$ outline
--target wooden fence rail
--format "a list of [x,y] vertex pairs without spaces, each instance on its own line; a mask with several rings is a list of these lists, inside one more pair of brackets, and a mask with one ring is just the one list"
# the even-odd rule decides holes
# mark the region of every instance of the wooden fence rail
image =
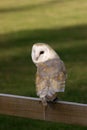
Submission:
[[[16,116],[22,117],[26,117],[28,118],[44,120],[43,107],[41,102],[40,99],[36,98],[35,98],[20,96],[5,94],[0,94],[0,114]],[[70,102],[59,101],[53,104],[51,103],[48,104],[46,111],[46,115],[45,120],[47,121],[51,121],[64,123],[71,124],[77,124],[85,126],[87,126],[87,104],[83,104]]]

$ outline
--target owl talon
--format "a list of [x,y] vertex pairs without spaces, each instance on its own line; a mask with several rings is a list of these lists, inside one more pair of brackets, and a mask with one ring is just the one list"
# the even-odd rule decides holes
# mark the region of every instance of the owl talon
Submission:
[[54,102],[58,101],[59,100],[57,96],[53,101]]

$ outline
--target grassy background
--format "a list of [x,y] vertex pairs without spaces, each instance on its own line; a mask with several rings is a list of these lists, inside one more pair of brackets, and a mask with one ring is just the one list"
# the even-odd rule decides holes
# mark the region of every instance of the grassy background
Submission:
[[[36,97],[35,86],[34,81],[35,83],[35,74],[36,70],[35,66],[32,62],[31,57],[31,50],[33,43],[38,42],[43,42],[47,43],[53,47],[58,53],[63,60],[65,64],[67,69],[68,77],[66,85],[66,89],[65,93],[60,93],[59,96],[60,100],[75,101],[73,102],[87,103],[87,0],[59,0],[31,0],[33,1],[25,0],[12,0],[6,1],[8,0],[0,1],[0,93],[4,93],[15,94],[19,95],[32,96]],[[56,130],[54,129],[69,130],[67,129],[73,130],[75,129],[80,130],[87,129],[86,127],[75,126],[46,122],[33,120],[29,119],[17,118],[6,116],[0,116],[0,130],[8,130],[10,129],[15,130],[19,129],[24,130],[30,129],[34,130],[38,129],[38,130],[42,129],[47,130],[45,129]]]

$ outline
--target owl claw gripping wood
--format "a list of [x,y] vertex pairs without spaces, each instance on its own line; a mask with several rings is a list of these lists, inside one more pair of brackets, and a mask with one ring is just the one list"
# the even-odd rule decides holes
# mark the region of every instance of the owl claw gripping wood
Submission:
[[[49,101],[54,101],[57,97],[57,92],[64,92],[65,86],[66,75],[66,71],[65,66],[63,62],[57,54],[49,45],[42,43],[37,43],[33,45],[32,50],[32,56],[31,54],[33,62],[35,63],[37,67],[36,80],[36,87],[37,95],[41,98],[43,106],[46,108],[48,100]],[[44,117],[45,119],[45,115],[44,113]]]

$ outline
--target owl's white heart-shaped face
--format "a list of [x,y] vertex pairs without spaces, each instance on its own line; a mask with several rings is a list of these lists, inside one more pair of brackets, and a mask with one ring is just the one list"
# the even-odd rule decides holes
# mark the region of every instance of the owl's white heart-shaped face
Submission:
[[59,57],[55,51],[47,44],[41,43],[37,43],[33,45],[32,49],[32,53],[31,54],[32,60],[35,64],[47,61],[48,60],[56,58],[60,58]]

